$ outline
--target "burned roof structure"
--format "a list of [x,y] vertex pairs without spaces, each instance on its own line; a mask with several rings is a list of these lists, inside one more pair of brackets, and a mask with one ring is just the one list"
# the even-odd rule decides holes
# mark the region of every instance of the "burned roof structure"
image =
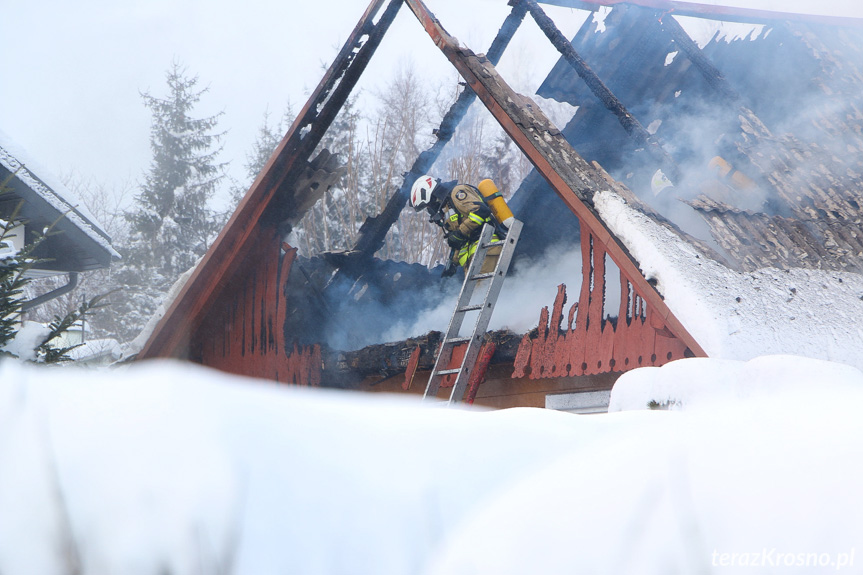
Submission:
[[[418,315],[425,310],[400,304],[421,286],[435,285],[427,307],[451,300],[459,284],[417,264],[377,260],[374,256],[405,205],[412,181],[432,168],[471,103],[477,98],[534,166],[510,201],[525,226],[514,263],[537,256],[563,235],[581,256],[581,287],[567,311],[566,286],[560,285],[550,312],[540,301],[553,294],[535,294],[539,327],[527,333],[489,332],[467,397],[493,406],[543,405],[547,394],[608,389],[619,372],[721,349],[680,301],[667,278],[794,267],[861,272],[859,181],[861,155],[861,22],[669,2],[556,0],[547,3],[594,11],[572,41],[567,40],[535,0],[510,0],[511,11],[486,54],[474,52],[453,38],[421,0],[373,0],[300,114],[230,220],[155,329],[139,357],[179,357],[228,371],[292,383],[389,391],[421,391],[421,373],[430,369],[441,334],[433,332],[390,343],[383,339],[396,314]],[[404,3],[462,78],[466,86],[443,119],[433,144],[419,155],[381,213],[367,219],[352,250],[301,259],[286,239],[290,229],[339,176],[338,162],[319,144]],[[538,93],[578,107],[571,121],[559,129],[534,100],[513,90],[495,66],[528,13],[561,56]],[[728,42],[716,37],[700,47],[676,18],[682,15],[749,22],[764,26],[748,39]],[[650,255],[638,238],[652,237],[662,257]],[[793,56],[799,64],[792,75],[777,64]],[[680,270],[656,270],[659,260],[679,266]]]
[[[671,14],[625,3],[611,11],[602,23],[606,31],[597,35],[597,21],[586,24],[572,42],[577,51],[593,64],[595,72],[645,126],[656,126],[650,133],[672,155],[680,173],[675,186],[683,192],[668,195],[683,199],[708,222],[713,237],[733,265],[749,270],[767,266],[790,267],[804,266],[861,271],[860,209],[857,202],[861,191],[861,87],[863,59],[860,27],[831,25],[752,17],[763,24],[749,36],[731,41],[716,34],[700,49]],[[580,107],[563,134],[583,156],[597,162],[643,197],[650,197],[650,180],[660,164],[622,128],[561,60],[538,91],[541,95],[567,101]],[[665,209],[684,210],[682,206],[656,201]]]

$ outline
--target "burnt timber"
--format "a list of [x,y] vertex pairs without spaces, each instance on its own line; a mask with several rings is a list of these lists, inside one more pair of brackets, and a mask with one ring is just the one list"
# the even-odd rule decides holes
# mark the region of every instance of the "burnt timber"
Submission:
[[[863,70],[859,22],[843,20],[841,29],[812,23],[819,19],[773,20],[758,39],[727,42],[716,38],[700,49],[672,16],[646,2],[616,5],[604,20],[605,32],[596,35],[596,26],[587,22],[572,41],[585,57],[598,63],[597,71],[644,122],[658,125],[657,135],[674,147],[687,175],[686,187],[696,193],[679,198],[705,221],[714,242],[733,268],[750,271],[762,267],[805,267],[861,272],[863,252],[860,203],[863,141],[861,137]],[[651,171],[633,143],[615,126],[560,60],[538,93],[581,106],[563,134],[583,156],[601,163],[615,177],[636,188],[644,188]],[[744,190],[723,174],[712,174],[713,154],[728,162],[732,171],[751,183]],[[699,133],[700,139],[719,143],[705,155],[692,152],[706,147],[686,137],[687,132]],[[684,214],[686,207],[666,202],[666,214]],[[789,73],[787,62],[795,62],[794,73]]]

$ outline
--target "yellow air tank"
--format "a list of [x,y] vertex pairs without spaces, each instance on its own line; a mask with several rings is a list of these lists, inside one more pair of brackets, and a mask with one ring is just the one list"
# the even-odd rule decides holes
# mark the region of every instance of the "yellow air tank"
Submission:
[[477,187],[486,200],[493,214],[498,221],[507,227],[511,225],[515,218],[502,195],[499,191],[494,182],[490,179],[485,179],[478,183]]

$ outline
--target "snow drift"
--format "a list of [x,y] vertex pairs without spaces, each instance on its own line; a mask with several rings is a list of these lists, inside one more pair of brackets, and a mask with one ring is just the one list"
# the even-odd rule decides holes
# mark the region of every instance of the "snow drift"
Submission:
[[[671,411],[632,411],[587,417],[537,409],[493,411],[428,409],[409,399],[285,387],[177,363],[148,363],[111,371],[30,367],[11,361],[0,362],[0,572],[5,574],[296,573],[661,573],[726,572],[745,564],[771,571],[800,561],[818,570],[852,569],[863,532],[863,417],[863,373],[844,365],[780,356],[749,363],[688,359],[660,368],[631,371],[631,390],[614,391],[620,406],[644,407],[634,380],[660,382],[668,373],[674,388],[697,380],[766,391]],[[794,373],[804,375],[786,391],[781,381]]]

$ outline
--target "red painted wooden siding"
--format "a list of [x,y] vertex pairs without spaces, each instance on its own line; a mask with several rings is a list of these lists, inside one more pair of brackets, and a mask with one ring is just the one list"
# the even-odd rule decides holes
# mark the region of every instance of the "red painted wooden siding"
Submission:
[[192,344],[199,350],[201,363],[228,372],[306,386],[318,386],[321,380],[321,351],[319,345],[301,346],[294,344],[287,350],[284,328],[286,309],[285,288],[297,250],[280,242],[276,233],[269,238],[259,242],[254,250],[256,265],[245,266],[247,273],[225,289],[197,335],[198,341]]
[[606,252],[600,243],[596,242],[588,229],[582,225],[581,237],[583,278],[579,298],[569,309],[566,323],[562,325],[567,286],[560,284],[550,315],[547,307],[541,308],[537,337],[533,338],[527,333],[523,338],[515,359],[513,378],[529,377],[533,379],[585,375],[627,370],[643,366],[658,366],[673,360],[692,355],[685,344],[671,333],[661,318],[637,291],[632,282],[621,272],[620,277],[621,292],[617,323],[604,319],[605,266]]

